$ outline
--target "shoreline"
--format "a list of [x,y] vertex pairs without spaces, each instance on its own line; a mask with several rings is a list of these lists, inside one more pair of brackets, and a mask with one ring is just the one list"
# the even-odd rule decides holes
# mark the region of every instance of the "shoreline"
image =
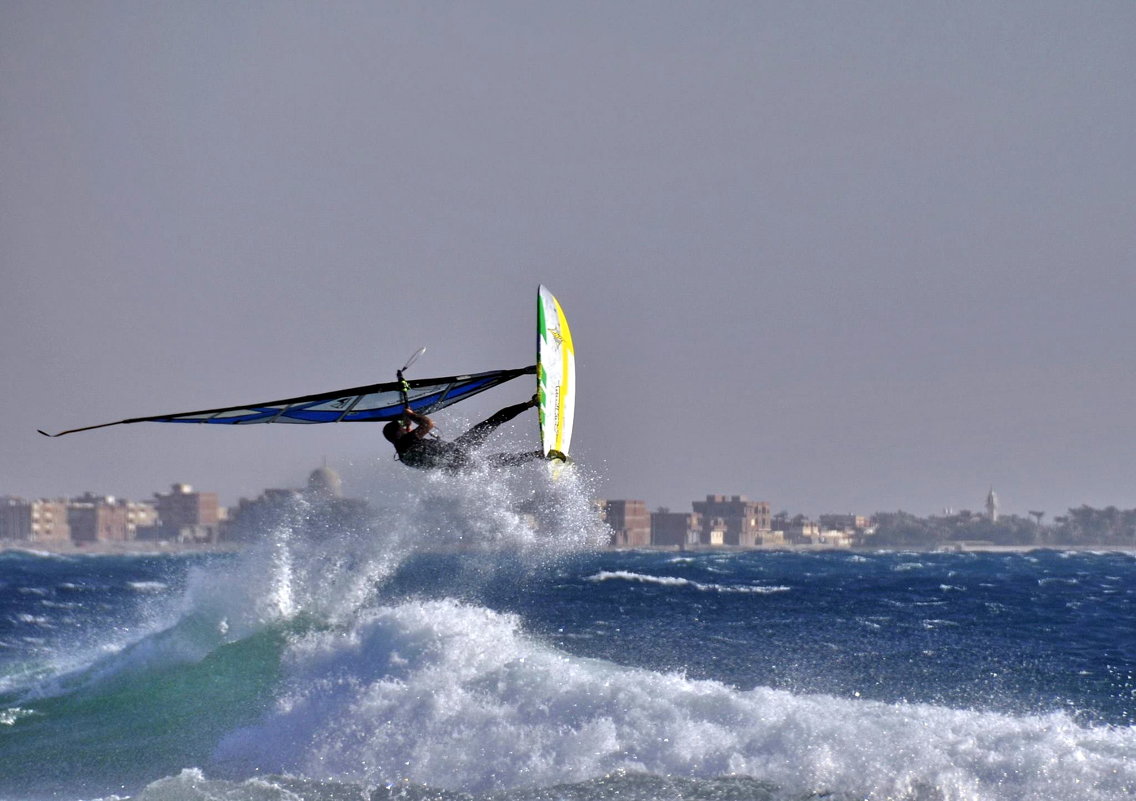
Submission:
[[155,555],[209,553],[236,553],[246,547],[247,543],[179,543],[164,541],[153,542],[147,541],[125,541],[78,543],[67,541],[40,541],[0,540],[0,553],[12,551],[70,556],[93,555]]
[[916,553],[945,554],[968,553],[1027,553],[1038,551],[1117,553],[1136,555],[1136,547],[1105,544],[1047,544],[1009,545],[966,543],[923,547],[901,546],[857,546],[843,547],[811,544],[764,546],[675,546],[653,545],[611,547],[603,549],[609,551],[654,551],[693,554],[723,552],[727,553],[750,552],[793,552],[798,553],[819,552],[842,552],[862,554],[885,553]]
[[[687,546],[646,545],[598,548],[597,551],[616,552],[652,551],[680,554],[774,552],[808,553],[841,552],[864,554],[881,553],[928,553],[937,554],[992,553],[1023,554],[1038,551],[1136,554],[1136,548],[1106,544],[1055,544],[1001,545],[990,543],[960,542],[930,547],[869,546],[837,547],[811,544],[744,547],[740,546]],[[0,540],[0,553],[12,551],[70,556],[95,555],[165,555],[238,553],[255,544],[242,542],[216,543],[180,543],[165,541],[122,541],[85,543]]]

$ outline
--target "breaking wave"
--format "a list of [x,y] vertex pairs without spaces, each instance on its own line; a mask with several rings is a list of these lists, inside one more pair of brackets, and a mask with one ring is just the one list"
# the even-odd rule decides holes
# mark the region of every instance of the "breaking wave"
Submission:
[[[125,628],[100,649],[81,639],[57,642],[50,667],[6,664],[7,682],[0,694],[0,799],[135,797],[149,801],[372,798],[473,799],[905,799],[912,801],[1122,799],[1136,794],[1136,728],[1085,724],[1066,711],[1024,714],[752,686],[572,652],[557,634],[487,600],[486,586],[500,592],[538,582],[550,616],[591,621],[594,610],[557,609],[556,582],[579,581],[625,594],[658,587],[662,604],[693,598],[688,617],[715,595],[762,605],[797,595],[788,583],[710,582],[624,569],[573,571],[609,535],[592,510],[589,478],[579,470],[556,482],[536,470],[458,478],[418,474],[388,486],[355,518],[301,501],[240,556],[188,563],[148,562],[159,574],[124,580],[133,617],[107,621],[103,633]],[[634,630],[676,656],[699,643],[673,642],[624,609],[617,594],[602,611],[610,631]],[[36,587],[85,586],[80,565],[52,585],[51,557],[35,557]],[[139,565],[125,557],[88,568],[103,578],[111,568],[137,573]],[[714,556],[716,575],[730,575],[731,556]],[[406,582],[407,567],[417,560],[418,583]],[[662,554],[653,565],[682,564]],[[950,621],[924,618],[931,630]]]
[[703,592],[768,594],[773,593],[790,591],[789,587],[785,586],[735,585],[707,584],[680,577],[659,576],[647,575],[623,570],[619,571],[603,571],[592,576],[587,580],[597,582],[618,580],[648,584],[653,584],[666,587],[678,587],[689,588]]

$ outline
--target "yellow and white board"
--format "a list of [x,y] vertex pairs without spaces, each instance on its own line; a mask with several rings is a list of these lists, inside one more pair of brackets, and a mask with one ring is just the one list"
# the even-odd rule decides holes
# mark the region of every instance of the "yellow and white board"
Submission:
[[569,455],[573,425],[575,390],[575,361],[572,337],[561,306],[549,290],[542,285],[538,290],[538,316],[537,369],[539,413],[543,453],[547,456]]

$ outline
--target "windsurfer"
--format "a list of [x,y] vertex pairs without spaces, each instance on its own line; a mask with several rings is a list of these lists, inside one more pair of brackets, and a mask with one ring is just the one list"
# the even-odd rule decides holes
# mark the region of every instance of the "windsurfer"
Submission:
[[[384,437],[393,444],[400,460],[405,465],[421,469],[442,469],[453,472],[469,469],[477,463],[475,452],[496,428],[537,405],[538,400],[535,394],[531,400],[505,407],[452,441],[427,437],[435,426],[430,418],[411,409],[407,408],[401,420],[387,423],[383,428]],[[543,458],[542,450],[529,452],[493,454],[483,458],[492,467],[508,467]]]

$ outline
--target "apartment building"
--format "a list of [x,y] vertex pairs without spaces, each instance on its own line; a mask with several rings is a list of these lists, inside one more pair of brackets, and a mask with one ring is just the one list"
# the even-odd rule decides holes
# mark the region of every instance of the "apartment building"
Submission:
[[47,543],[68,541],[71,536],[66,501],[41,499],[28,501],[22,498],[7,496],[0,499],[0,540]]
[[217,493],[197,492],[188,484],[179,483],[171,485],[171,491],[166,494],[156,493],[154,503],[157,513],[157,523],[139,531],[139,539],[179,542],[195,542],[204,543],[217,542],[222,515]]
[[651,544],[651,517],[643,500],[606,500],[601,503],[604,520],[613,531],[611,545],[615,547],[639,547]]
[[79,545],[100,542],[124,542],[133,538],[128,527],[128,512],[126,503],[112,496],[97,495],[89,492],[72,499],[67,503],[67,514],[71,540]]
[[700,544],[751,547],[782,543],[784,539],[771,531],[770,503],[762,501],[750,501],[743,495],[707,495],[705,500],[692,502],[693,509],[701,518]]
[[650,540],[652,545],[684,547],[698,545],[701,539],[702,522],[700,514],[693,512],[671,512],[666,509],[661,509],[650,514]]

